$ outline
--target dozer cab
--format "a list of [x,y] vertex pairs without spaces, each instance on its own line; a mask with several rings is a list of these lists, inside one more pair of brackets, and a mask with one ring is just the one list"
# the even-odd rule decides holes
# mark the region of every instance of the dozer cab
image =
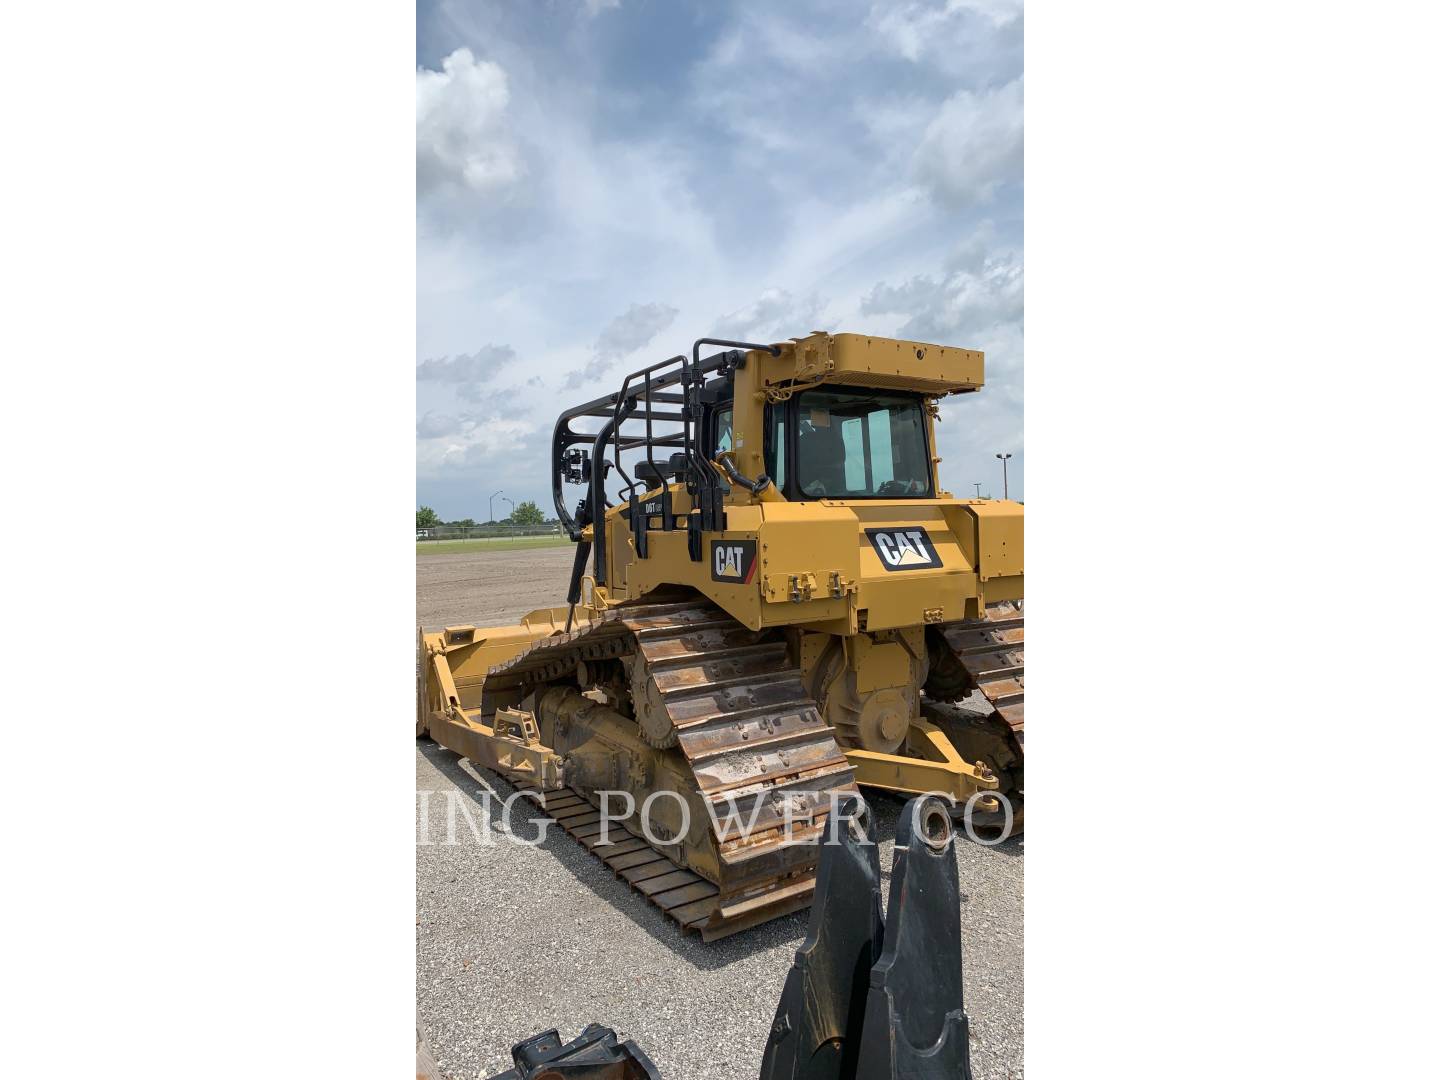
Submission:
[[[815,333],[772,346],[714,339],[626,376],[619,391],[561,413],[551,442],[552,483],[558,519],[577,547],[566,606],[535,611],[510,628],[453,627],[421,637],[418,731],[535,793],[551,817],[681,925],[715,938],[807,905],[813,892],[817,842],[836,803],[861,785],[907,794],[941,793],[983,827],[1017,830],[1023,821],[1023,507],[1014,501],[957,499],[940,488],[935,433],[939,397],[977,392],[983,384],[982,352],[864,335]],[[986,713],[940,707],[974,693],[989,703]],[[584,489],[572,510],[565,500],[566,483]]]

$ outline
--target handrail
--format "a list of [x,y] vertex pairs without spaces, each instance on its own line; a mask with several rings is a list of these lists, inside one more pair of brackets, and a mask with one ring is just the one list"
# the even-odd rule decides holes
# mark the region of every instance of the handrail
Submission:
[[[684,354],[678,354],[626,376],[614,406],[615,432],[614,463],[617,470],[627,483],[623,491],[631,491],[636,483],[623,468],[620,461],[621,439],[619,435],[619,428],[624,419],[635,412],[634,401],[643,395],[646,402],[645,412],[647,459],[653,469],[655,465],[653,457],[653,431],[652,422],[655,417],[649,398],[652,385],[651,375],[655,371],[678,362],[681,366],[681,382],[685,383],[685,375],[688,371],[687,360]],[[689,440],[688,411],[683,407],[677,417],[662,416],[661,419],[679,419],[684,425],[684,433],[687,444]],[[631,382],[640,376],[644,376],[644,389],[633,395],[628,394]],[[597,448],[597,454],[601,453],[603,448]]]
[[[743,365],[743,356],[737,360],[731,353],[718,353],[701,360],[698,352],[703,344],[780,355],[779,346],[724,339],[703,337],[695,340],[690,356],[678,354],[627,375],[619,391],[563,411],[557,419],[552,438],[552,490],[558,518],[571,540],[579,542],[585,525],[566,508],[563,491],[565,454],[576,444],[592,445],[588,514],[593,530],[594,580],[605,584],[605,473],[612,462],[624,483],[622,490],[632,496],[639,482],[626,471],[620,459],[621,451],[645,447],[645,459],[657,475],[660,471],[653,455],[657,446],[679,446],[684,452],[687,476],[694,487],[702,514],[701,529],[721,528],[719,493],[727,478],[716,464],[699,453],[700,433],[695,425],[701,414],[699,392],[708,373]],[[606,421],[597,433],[576,431],[571,422],[581,417],[597,417]],[[654,421],[677,423],[682,427],[678,433],[655,436]],[[627,420],[644,420],[644,436],[621,432]],[[679,404],[679,411],[657,411],[656,404]],[[664,392],[679,382],[680,393]]]

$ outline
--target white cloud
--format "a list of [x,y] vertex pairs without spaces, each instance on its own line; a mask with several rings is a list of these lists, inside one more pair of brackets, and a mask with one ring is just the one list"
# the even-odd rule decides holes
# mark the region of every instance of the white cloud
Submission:
[[443,59],[441,72],[418,68],[416,76],[417,194],[420,198],[438,191],[457,191],[485,198],[500,198],[516,187],[526,174],[524,158],[511,131],[507,114],[510,97],[507,76],[497,63],[476,60],[469,49],[461,47]]
[[1001,449],[1018,455],[1010,464],[1011,494],[1023,493],[1023,357],[1024,273],[1018,251],[986,249],[989,229],[982,226],[976,237],[953,252],[942,275],[916,275],[896,285],[879,283],[862,299],[861,312],[874,317],[899,316],[901,320],[893,333],[898,337],[981,350],[985,353],[985,388],[978,394],[946,399],[941,406],[940,451],[946,462],[940,474],[947,489],[960,495],[973,494],[972,481],[981,480],[984,492],[1000,493],[1000,476],[995,472],[993,454]]
[[527,388],[536,389],[542,386],[544,380],[537,374],[517,385],[497,387],[492,379],[456,385],[455,392],[457,397],[478,407],[483,411],[504,410],[512,413],[529,410],[535,402],[523,393]]
[[1018,341],[1023,320],[1024,302],[1023,266],[1015,253],[990,254],[971,246],[962,247],[950,261],[947,273],[938,279],[930,275],[918,275],[898,285],[877,284],[861,303],[861,314],[900,314],[906,318],[897,331],[901,337],[994,352],[991,342],[1000,339],[1007,345]]
[[426,412],[417,422],[417,438],[422,439],[429,439],[440,438],[457,434],[462,430],[461,422],[457,417],[439,413],[432,410]]
[[489,344],[472,353],[425,360],[417,365],[416,380],[450,383],[472,383],[490,380],[500,369],[516,360],[516,351],[509,346]]
[[597,340],[596,350],[602,357],[619,358],[648,345],[653,338],[671,324],[678,312],[674,307],[661,303],[652,303],[641,305],[632,305],[625,313],[610,322]]
[[567,389],[577,387],[604,374],[619,360],[645,347],[660,333],[671,325],[678,314],[678,308],[658,303],[633,304],[621,315],[612,320],[601,333],[595,344],[592,359],[581,368],[571,372],[564,383]]
[[716,320],[714,336],[733,339],[768,343],[805,335],[818,328],[828,304],[816,294],[798,298],[783,288],[770,287],[764,290],[755,301]]
[[[699,26],[683,19],[636,22],[609,0],[576,0],[538,5],[481,5],[445,0],[442,14],[419,44],[427,71],[417,72],[417,362],[417,411],[421,495],[445,517],[482,516],[476,493],[504,486],[509,495],[549,502],[548,438],[557,410],[619,385],[616,375],[685,348],[698,335],[776,342],[815,329],[913,336],[987,351],[987,392],[967,399],[964,424],[946,423],[948,463],[1011,440],[986,424],[1019,431],[1023,338],[1020,295],[1023,25],[1017,1],[791,0],[779,5],[715,6]],[[667,36],[683,43],[662,73],[630,64],[637,47],[663,52]],[[487,340],[508,353],[470,352]]]
[[929,51],[943,48],[954,39],[956,27],[950,24],[971,13],[982,16],[995,25],[1005,24],[1023,12],[1023,0],[946,0],[938,3],[933,0],[912,0],[900,3],[887,0],[873,6],[866,21],[892,48],[911,61],[917,61]]
[[941,203],[955,209],[990,201],[1002,184],[1018,181],[1023,174],[1023,80],[1018,78],[997,89],[976,93],[962,90],[950,97],[927,127],[912,162],[915,178]]
[[417,440],[417,472],[422,475],[432,475],[446,471],[465,470],[488,463],[491,459],[509,460],[526,446],[527,439],[536,429],[535,424],[526,420],[496,416],[484,417],[465,416],[458,418],[441,418],[455,421],[449,424],[436,424],[443,434],[428,437],[421,431]]

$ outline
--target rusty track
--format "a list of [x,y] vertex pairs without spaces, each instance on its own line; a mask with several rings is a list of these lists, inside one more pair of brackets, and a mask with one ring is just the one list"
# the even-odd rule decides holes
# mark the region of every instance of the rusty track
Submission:
[[[679,756],[709,809],[709,836],[719,874],[688,864],[679,845],[652,846],[633,830],[619,844],[598,847],[600,816],[588,792],[573,787],[540,795],[545,809],[567,832],[687,930],[694,929],[711,941],[810,904],[820,837],[834,791],[854,791],[853,771],[790,660],[783,637],[753,633],[714,605],[698,597],[677,602],[624,605],[605,612],[573,632],[544,639],[522,655],[491,670],[482,689],[482,713],[516,703],[548,685],[574,685],[579,664],[625,658],[641,664],[654,689],[650,699],[671,724],[670,748],[655,752]],[[741,825],[754,822],[748,836],[741,836]],[[787,808],[792,830],[786,833]]]
[[926,709],[927,717],[939,726],[968,760],[985,760],[1000,776],[1001,790],[1010,801],[1013,813],[1012,832],[1023,832],[1024,702],[1024,609],[1017,603],[1003,602],[988,606],[985,617],[941,625],[931,641],[931,672],[924,688],[926,696],[937,701],[958,701],[977,689],[994,709],[993,714],[982,716],[963,711]]
[[940,630],[969,677],[969,689],[978,689],[1008,726],[1020,751],[1024,746],[1024,612],[1013,603],[1005,602],[988,606],[985,618],[946,624]]
[[519,786],[545,814],[615,874],[671,919],[683,930],[699,932],[706,941],[716,940],[805,907],[811,904],[815,885],[815,873],[795,875],[786,882],[763,893],[727,902],[715,884],[684,868],[618,822],[612,821],[607,844],[601,844],[601,814],[581,792],[568,788],[546,793],[525,782]]

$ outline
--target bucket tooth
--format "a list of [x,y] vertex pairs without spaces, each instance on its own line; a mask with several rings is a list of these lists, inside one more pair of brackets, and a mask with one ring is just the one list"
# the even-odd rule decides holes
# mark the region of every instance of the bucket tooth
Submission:
[[832,827],[834,835],[823,851],[818,870],[809,929],[785,981],[762,1062],[760,1080],[837,1080],[855,1075],[859,1010],[863,1009],[869,969],[879,957],[883,937],[878,849],[866,815],[858,816],[859,800],[848,799]]
[[[969,1022],[963,1006],[963,952],[957,924],[960,894],[949,807],[937,798],[922,795],[906,803],[898,823],[887,910],[882,915],[880,863],[869,814],[859,796],[851,796],[830,821],[818,867],[808,931],[785,981],[762,1059],[759,1080],[973,1080],[969,1048]],[[513,1048],[515,1068],[489,1080],[659,1080],[659,1073],[633,1042],[620,1042],[612,1030],[592,1024],[576,1040],[562,1045],[556,1030],[545,1031]],[[712,939],[755,923],[757,899],[779,903],[779,893],[714,905],[714,898],[689,899],[705,882],[657,883],[655,899],[675,921]],[[802,883],[781,890],[787,903],[802,905],[812,900]]]
[[963,1007],[962,949],[958,923],[960,894],[954,850],[955,840],[947,805],[929,796],[907,802],[897,828],[882,955],[870,971],[856,1076],[872,1080],[971,1080],[968,1019]]
[[962,950],[956,920],[960,902],[953,833],[947,805],[932,797],[919,797],[905,804],[897,831],[888,909],[881,917],[879,856],[865,815],[856,815],[857,804],[847,801],[822,849],[808,933],[788,974],[763,1056],[760,1080],[972,1080],[967,1017],[963,1009]]
[[547,1030],[512,1047],[513,1068],[493,1077],[489,1080],[625,1080],[661,1080],[661,1075],[645,1053],[631,1040],[621,1041],[613,1030],[598,1024],[591,1024],[575,1039],[562,1044],[557,1029]]

